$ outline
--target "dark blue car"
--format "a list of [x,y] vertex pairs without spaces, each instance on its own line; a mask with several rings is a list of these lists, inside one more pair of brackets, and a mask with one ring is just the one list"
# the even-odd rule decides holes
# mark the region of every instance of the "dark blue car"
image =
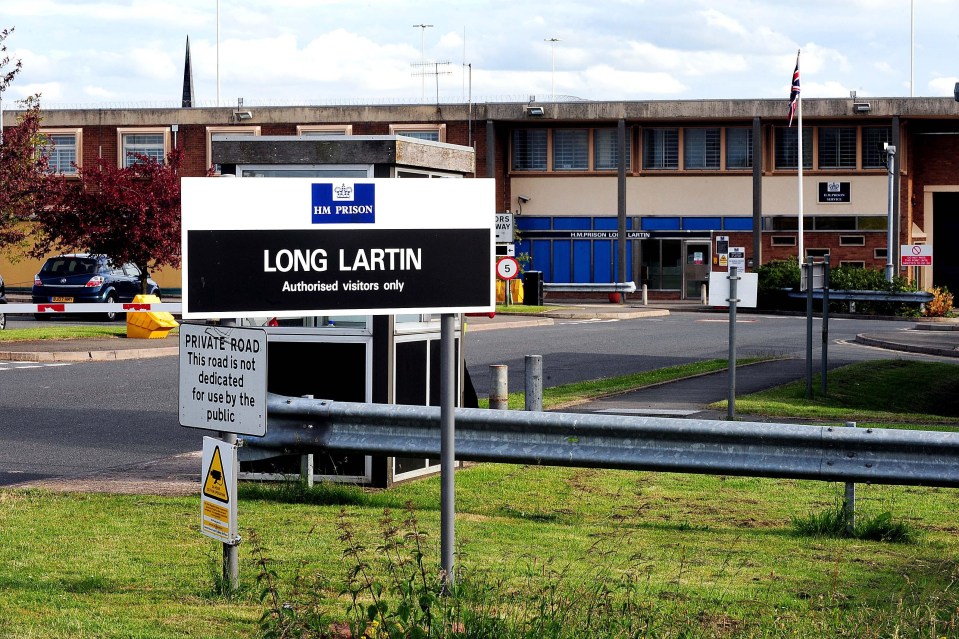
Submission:
[[[71,254],[49,258],[35,277],[32,292],[32,303],[118,303],[131,302],[142,290],[140,279],[142,273],[134,264],[113,265],[107,257],[87,254]],[[160,295],[159,287],[155,281],[148,277],[147,284],[147,294]],[[119,314],[112,311],[104,314],[104,319],[111,321],[116,319]],[[38,320],[49,319],[49,315],[40,313],[35,315]]]

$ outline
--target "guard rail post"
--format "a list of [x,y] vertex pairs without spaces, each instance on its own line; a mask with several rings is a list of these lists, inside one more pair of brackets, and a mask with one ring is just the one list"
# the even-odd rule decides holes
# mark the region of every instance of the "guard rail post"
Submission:
[[542,412],[543,408],[543,396],[542,355],[527,355],[525,358],[526,367],[525,372],[525,410],[532,411]]
[[508,367],[505,365],[490,365],[489,409],[494,410],[506,410],[508,407]]

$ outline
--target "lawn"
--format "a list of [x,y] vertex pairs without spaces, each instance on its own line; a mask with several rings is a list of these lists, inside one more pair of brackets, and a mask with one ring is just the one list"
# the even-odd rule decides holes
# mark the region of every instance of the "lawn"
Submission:
[[[917,542],[895,543],[808,536],[796,532],[792,520],[834,508],[842,497],[843,485],[822,482],[475,463],[457,473],[457,563],[464,608],[453,609],[449,636],[527,637],[626,636],[675,637],[949,637],[959,635],[959,561],[959,492],[950,489],[859,485],[857,505],[862,518],[887,513],[916,532]],[[0,637],[195,638],[268,636],[257,625],[273,594],[289,620],[320,610],[321,626],[350,620],[349,576],[356,567],[388,589],[401,565],[395,558],[413,556],[405,545],[420,540],[430,584],[435,581],[439,531],[439,478],[434,477],[376,492],[349,487],[243,484],[239,493],[241,589],[230,601],[218,595],[219,545],[198,533],[198,499],[0,490]],[[831,378],[854,391],[830,394],[831,406],[819,406],[819,418],[843,420],[848,411],[878,410],[901,418],[929,419],[928,403],[862,402],[880,389],[915,388],[914,380],[946,380],[953,370],[895,365],[877,379],[877,364],[835,373]],[[264,566],[277,576],[262,604]],[[418,523],[403,526],[406,504]]]

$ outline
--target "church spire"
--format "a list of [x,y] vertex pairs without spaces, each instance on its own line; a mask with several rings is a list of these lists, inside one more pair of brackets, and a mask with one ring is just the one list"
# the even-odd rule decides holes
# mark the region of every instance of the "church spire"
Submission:
[[186,44],[183,86],[182,101],[182,107],[188,108],[193,106],[193,95],[194,91],[192,70],[189,37],[187,35]]

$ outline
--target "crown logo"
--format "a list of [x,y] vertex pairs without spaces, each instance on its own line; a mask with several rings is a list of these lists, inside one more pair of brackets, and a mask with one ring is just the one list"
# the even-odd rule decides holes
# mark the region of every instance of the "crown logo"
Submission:
[[344,183],[334,189],[337,199],[352,199],[352,195],[353,187],[347,185]]

